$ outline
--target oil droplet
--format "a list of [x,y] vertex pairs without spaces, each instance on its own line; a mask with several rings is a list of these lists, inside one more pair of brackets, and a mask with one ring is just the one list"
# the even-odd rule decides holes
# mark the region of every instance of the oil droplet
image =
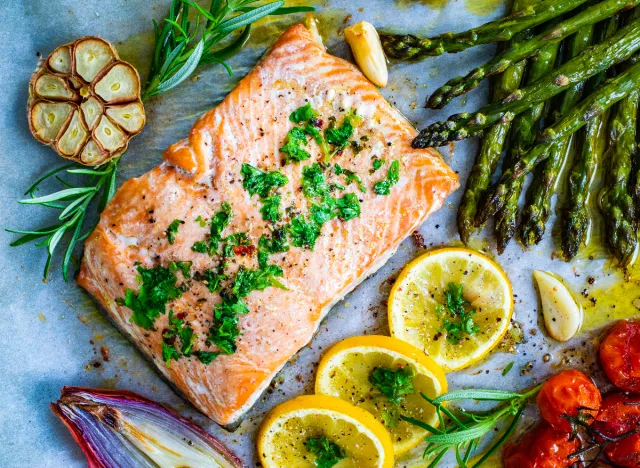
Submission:
[[502,4],[504,0],[465,0],[465,7],[467,11],[473,14],[480,16],[485,16],[490,14],[497,10]]
[[42,312],[40,312],[39,311],[38,316],[41,322],[46,322],[46,318]]

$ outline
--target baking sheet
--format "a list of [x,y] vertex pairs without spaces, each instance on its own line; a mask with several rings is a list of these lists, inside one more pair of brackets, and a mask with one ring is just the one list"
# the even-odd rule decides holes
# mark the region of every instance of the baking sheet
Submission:
[[[348,336],[388,332],[385,301],[393,280],[404,264],[422,250],[412,238],[405,241],[394,257],[333,309],[323,323],[315,339],[288,363],[236,432],[230,434],[195,411],[160,379],[148,362],[105,320],[86,294],[73,282],[63,282],[56,258],[48,283],[41,280],[45,251],[32,246],[9,248],[13,235],[0,232],[0,308],[3,318],[0,330],[0,414],[0,467],[86,467],[83,455],[61,423],[49,412],[48,403],[56,400],[63,385],[78,385],[132,390],[167,405],[192,418],[228,444],[250,466],[255,466],[254,435],[265,412],[280,402],[311,391],[316,364],[324,349]],[[0,6],[0,46],[3,58],[0,62],[0,166],[3,182],[0,186],[2,228],[25,228],[45,225],[54,218],[45,210],[16,204],[29,184],[48,169],[62,164],[62,160],[31,137],[26,120],[27,81],[40,53],[47,55],[54,47],[83,35],[99,35],[115,42],[123,57],[146,71],[152,46],[151,19],[161,20],[170,1],[127,0],[4,0]],[[592,340],[598,332],[587,333],[562,346],[552,342],[539,331],[538,304],[531,278],[532,269],[548,269],[566,278],[575,291],[603,288],[620,279],[597,248],[571,264],[553,258],[556,240],[548,235],[541,246],[527,253],[513,242],[499,260],[512,280],[516,297],[515,325],[504,345],[486,360],[468,370],[449,376],[450,388],[469,385],[497,388],[522,389],[561,366],[593,366]],[[197,117],[217,103],[251,67],[284,27],[296,21],[291,17],[257,28],[250,45],[231,61],[235,76],[229,77],[221,66],[199,68],[192,80],[147,104],[147,125],[143,133],[134,139],[122,163],[119,182],[147,171],[159,162],[164,148],[186,135]],[[350,57],[340,34],[344,26],[365,19],[379,27],[428,34],[465,29],[505,14],[501,0],[334,0],[315,3],[329,50],[339,56]],[[448,79],[486,61],[494,52],[488,45],[455,55],[445,55],[412,65],[392,64],[389,85],[382,93],[418,126],[485,103],[487,91],[486,84],[438,113],[421,108],[427,94]],[[454,220],[461,189],[419,229],[428,248],[459,243]],[[442,151],[446,160],[460,174],[463,185],[477,148],[475,140],[457,143],[454,151]],[[607,300],[595,305],[584,297],[588,323],[599,325],[597,317],[613,313]],[[632,282],[618,300],[632,302],[640,293]],[[480,237],[473,246],[494,256],[493,243]],[[517,363],[506,377],[501,376],[502,368],[513,360]],[[416,461],[402,460],[397,466],[414,466]],[[587,283],[588,275],[596,278],[593,286]],[[450,460],[442,466],[455,466]]]

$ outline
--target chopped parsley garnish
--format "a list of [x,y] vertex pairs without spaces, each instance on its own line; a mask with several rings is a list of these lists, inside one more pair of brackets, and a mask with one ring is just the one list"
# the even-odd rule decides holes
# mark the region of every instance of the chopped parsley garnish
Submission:
[[178,231],[180,224],[184,224],[184,220],[175,219],[175,220],[171,222],[169,226],[165,232],[167,237],[167,239],[170,245],[173,245],[175,241],[176,236],[178,233]]
[[309,198],[323,197],[329,193],[329,187],[326,182],[326,177],[322,168],[318,163],[313,163],[312,165],[304,167],[302,171],[302,189],[305,196]]
[[306,221],[304,215],[298,215],[293,217],[289,226],[288,227],[288,232],[291,239],[291,242],[294,246],[302,248],[314,249],[315,242],[320,235],[320,226],[313,221],[309,222]]
[[132,290],[127,288],[125,292],[125,297],[115,300],[119,305],[123,305],[129,308],[133,313],[130,320],[140,327],[148,330],[153,327],[155,319],[166,312],[166,305],[169,301],[177,299],[182,296],[182,291],[180,287],[176,286],[177,278],[174,273],[167,268],[159,266],[150,270],[138,265],[138,273],[137,280],[141,284],[139,292],[137,294]]
[[341,460],[346,459],[347,455],[345,450],[337,444],[331,441],[325,436],[321,436],[317,437],[309,437],[304,443],[307,450],[316,456],[314,465],[318,468],[330,468],[337,464]]
[[317,121],[317,119],[313,119],[312,123],[308,123],[304,128],[304,132],[313,137],[316,142],[320,147],[324,156],[326,162],[330,158],[330,154],[328,145],[325,139],[320,131],[321,126],[321,122]]
[[382,413],[382,418],[385,425],[391,428],[395,428],[399,424],[400,418],[400,410],[399,406],[406,395],[410,395],[414,393],[413,379],[415,374],[411,368],[407,367],[399,367],[395,369],[380,367],[376,367],[369,376],[369,381],[382,395],[390,404],[391,406],[385,408]]
[[222,233],[231,221],[233,215],[230,204],[224,201],[221,205],[221,210],[215,214],[209,223],[210,225],[210,233],[205,241],[199,241],[193,244],[191,248],[192,251],[200,253],[208,253],[210,256],[216,253],[220,243]]
[[381,180],[374,185],[374,190],[376,194],[381,195],[389,195],[392,186],[398,183],[399,179],[399,172],[400,168],[398,160],[394,160],[390,165],[387,175],[386,179]]
[[207,338],[207,342],[215,344],[223,354],[233,354],[236,350],[236,340],[240,333],[238,326],[239,321],[238,316],[242,314],[247,314],[249,310],[245,303],[240,299],[236,297],[228,297],[223,299],[222,303],[215,306],[214,311],[214,323],[210,330],[210,334]]
[[193,353],[203,364],[207,365],[214,361],[216,358],[220,353],[219,352],[199,351],[194,351],[194,353]]
[[403,400],[405,395],[409,395],[414,393],[414,388],[413,384],[414,372],[410,367],[406,366],[395,369],[380,367],[376,367],[369,376],[369,382],[386,397],[389,402],[396,405],[400,404]]
[[162,343],[162,357],[168,368],[170,360],[178,360],[180,357],[180,353],[173,346],[168,344],[164,340]]
[[206,220],[203,219],[200,215],[194,220],[199,223],[200,227],[205,227],[207,223]]
[[236,252],[236,248],[240,246],[250,246],[250,241],[246,233],[242,232],[234,233],[223,239],[221,239],[222,244],[222,257],[233,257]]
[[359,216],[361,212],[359,201],[355,194],[349,193],[340,198],[325,197],[321,203],[312,205],[310,211],[310,217],[312,221],[320,226],[337,216],[343,221],[347,221]]
[[318,113],[311,107],[310,103],[308,103],[300,107],[290,114],[290,120],[295,123],[300,123],[307,122],[317,117]]
[[377,158],[377,157],[373,160],[372,167],[372,172],[375,172],[381,168],[385,163],[385,159]]
[[264,220],[273,223],[280,221],[282,215],[279,210],[281,201],[281,197],[277,195],[272,196],[263,198],[261,200],[263,204],[260,211]]
[[345,148],[349,145],[349,141],[353,135],[355,128],[361,120],[361,117],[357,116],[353,110],[350,110],[345,116],[339,128],[335,126],[335,119],[331,119],[329,127],[325,131],[325,138],[327,142],[335,147],[334,153]]
[[171,261],[168,266],[169,269],[172,273],[176,271],[181,271],[183,275],[186,279],[190,278],[190,273],[192,262],[190,261]]
[[175,317],[173,313],[170,309],[168,319],[168,329],[163,332],[163,359],[165,355],[164,351],[165,347],[171,347],[175,352],[167,350],[168,359],[164,359],[168,366],[170,359],[178,359],[180,355],[175,344],[176,339],[180,339],[181,345],[181,354],[187,357],[191,355],[197,336],[191,327],[185,324],[181,318]]
[[364,184],[358,174],[353,171],[346,169],[342,168],[338,163],[334,167],[334,172],[338,175],[345,175],[347,185],[351,184],[351,183],[355,182],[362,193],[366,192],[366,188]]
[[283,186],[288,183],[288,179],[285,175],[278,171],[264,171],[249,164],[242,164],[241,173],[243,177],[243,188],[248,191],[251,196],[257,194],[261,197],[267,197],[271,194],[272,190]]
[[289,246],[287,244],[286,230],[283,228],[279,228],[274,230],[271,236],[262,235],[258,244],[258,260],[260,268],[266,268],[268,264],[269,254],[285,252],[289,250]]
[[242,298],[246,297],[249,293],[255,290],[261,291],[269,287],[277,287],[286,290],[287,288],[275,278],[283,276],[283,271],[281,267],[277,265],[267,265],[266,267],[257,269],[247,269],[241,268],[235,278],[233,286],[231,291],[234,296]]
[[285,163],[288,164],[291,162],[299,162],[310,158],[310,154],[303,148],[307,143],[307,139],[305,131],[298,127],[293,127],[287,134],[285,141],[285,145],[280,149],[281,152],[286,153],[285,159]]
[[209,269],[197,273],[196,279],[200,281],[205,284],[210,292],[215,292],[220,291],[223,281],[228,277],[222,273],[213,271]]
[[[480,328],[474,323],[472,318],[476,311],[467,307],[471,304],[463,298],[463,286],[450,282],[445,293],[445,305],[439,304],[436,310],[443,322],[439,332],[445,331],[447,334],[447,338],[451,343],[456,344],[463,340],[466,334],[470,336],[476,333]],[[449,312],[445,312],[445,306],[448,311]]]

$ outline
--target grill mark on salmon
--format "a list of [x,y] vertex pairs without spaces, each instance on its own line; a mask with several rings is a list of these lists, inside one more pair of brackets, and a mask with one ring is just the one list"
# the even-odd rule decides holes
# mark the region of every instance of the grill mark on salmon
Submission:
[[[99,224],[87,240],[78,282],[99,302],[115,325],[154,363],[159,371],[203,413],[222,425],[235,424],[254,403],[283,365],[310,340],[330,307],[385,262],[398,245],[442,205],[446,197],[458,187],[458,179],[434,150],[412,150],[411,143],[417,132],[350,63],[330,55],[315,43],[304,26],[296,25],[286,31],[257,66],[238,85],[221,104],[198,119],[187,138],[169,147],[164,156],[164,162],[143,176],[126,181],[102,213]],[[309,202],[300,191],[302,167],[324,158],[315,142],[305,148],[313,156],[306,162],[282,165],[283,155],[279,150],[293,124],[288,119],[291,112],[309,101],[324,122],[353,108],[363,119],[355,134],[368,136],[367,146],[358,155],[348,149],[330,161],[359,174],[368,190],[362,194],[353,183],[344,193],[356,193],[361,203],[361,216],[345,222],[337,218],[325,224],[313,251],[291,247],[289,252],[271,255],[270,262],[283,267],[286,290],[274,288],[252,292],[245,299],[251,313],[240,317],[241,333],[235,354],[218,356],[209,366],[192,357],[171,361],[169,368],[162,360],[162,331],[169,321],[166,314],[155,320],[155,330],[145,330],[130,321],[131,311],[115,302],[129,288],[138,292],[137,262],[147,269],[174,261],[193,261],[192,272],[216,267],[216,259],[191,251],[192,244],[205,238],[209,227],[201,227],[196,218],[210,219],[224,201],[230,203],[235,214],[225,233],[246,232],[254,244],[269,228],[261,216],[257,196],[251,198],[242,186],[241,165],[246,162],[264,170],[280,170],[290,181],[280,192],[283,208],[295,204],[295,211],[308,213]],[[210,292],[202,282],[194,281],[190,289],[166,307],[185,317],[199,337],[194,349],[212,349],[204,343],[212,322],[213,306],[221,301],[219,294]],[[387,197],[374,194],[373,184],[385,176],[389,162],[400,160],[400,179]],[[166,241],[165,230],[174,219],[184,220],[172,246]],[[255,256],[236,256],[232,268],[256,268]],[[372,157],[385,158],[387,165],[371,175]]]

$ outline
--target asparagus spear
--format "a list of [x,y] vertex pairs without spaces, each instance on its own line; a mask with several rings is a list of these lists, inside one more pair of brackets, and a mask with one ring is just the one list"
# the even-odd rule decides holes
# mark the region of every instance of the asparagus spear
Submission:
[[[459,233],[463,242],[467,245],[475,229],[473,224],[478,203],[482,194],[488,187],[503,150],[504,143],[510,127],[511,122],[503,122],[495,125],[489,130],[482,141],[481,146],[474,165],[467,180],[467,184],[458,209],[457,221]],[[507,68],[495,81],[492,92],[492,100],[497,101],[502,99],[519,87],[527,61],[523,60]],[[536,0],[514,0],[512,7],[512,12],[518,11],[532,4]],[[512,45],[525,40],[530,33],[526,30],[517,35],[511,42]]]
[[600,206],[605,222],[608,242],[612,251],[622,264],[626,266],[632,258],[637,244],[636,225],[633,198],[629,193],[629,181],[631,173],[633,155],[637,150],[635,138],[636,132],[636,119],[638,108],[639,90],[635,89],[621,100],[613,110],[610,125],[611,146],[609,152],[609,168],[606,179],[606,185],[600,200]]
[[567,62],[557,69],[549,73],[530,86],[515,91],[511,95],[499,102],[490,104],[474,113],[464,113],[451,116],[448,121],[435,123],[420,132],[413,142],[413,148],[441,146],[448,142],[481,135],[485,129],[497,122],[510,120],[539,102],[545,101],[576,84],[630,57],[640,46],[640,20],[636,20],[607,41],[589,48],[582,54]]
[[496,57],[470,72],[466,76],[453,78],[432,94],[427,103],[427,107],[437,109],[442,108],[454,98],[468,92],[476,87],[485,78],[503,71],[509,66],[533,55],[544,46],[561,41],[582,29],[612,16],[620,11],[640,4],[640,0],[604,0],[585,9],[574,16],[570,17],[527,41],[510,47]]
[[[517,116],[514,122],[511,147],[505,162],[507,165],[512,164],[522,156],[533,142],[536,136],[538,123],[544,111],[545,103],[541,102],[533,106],[528,110]],[[518,203],[524,181],[517,181],[513,185],[504,208],[497,213],[494,231],[497,239],[497,252],[502,253],[515,233],[518,208]],[[527,84],[532,84],[554,68],[559,47],[558,43],[542,48],[532,60],[532,64],[527,77]]]
[[588,0],[542,0],[508,16],[461,33],[447,33],[431,38],[420,38],[413,35],[404,35],[382,34],[381,38],[384,50],[389,57],[408,60],[415,60],[430,56],[440,55],[446,52],[451,53],[459,52],[471,47],[484,44],[511,40],[518,33],[542,24],[571,10],[586,2]]
[[[570,136],[551,149],[549,156],[535,176],[528,192],[528,199],[524,207],[520,231],[520,240],[526,247],[539,243],[545,233],[545,225],[551,213],[551,201],[560,172],[571,154],[573,147],[573,136]],[[567,55],[569,59],[577,56],[585,50],[592,42],[594,30],[594,25],[582,29],[570,38]],[[566,91],[562,96],[561,101],[558,107],[556,119],[565,114],[579,102],[583,94],[585,82],[581,82]]]
[[[585,242],[589,225],[589,220],[586,205],[597,162],[602,159],[606,145],[607,114],[606,113],[588,122],[583,130],[578,135],[578,141],[581,145],[568,177],[568,190],[566,206],[561,217],[561,242],[563,254],[566,261],[571,260],[577,253],[581,244]],[[601,41],[613,35],[617,31],[619,18],[616,16],[608,20],[603,26],[598,28],[598,37],[595,41]],[[607,72],[602,72],[590,80],[587,84],[587,94],[602,84],[606,77]]]
[[519,160],[504,170],[500,180],[493,187],[489,189],[489,193],[477,212],[475,223],[481,225],[498,211],[503,208],[514,181],[525,176],[540,162],[547,158],[550,149],[581,128],[589,121],[602,114],[614,104],[622,99],[640,85],[640,64],[635,56],[630,68],[614,78],[609,79],[605,83],[568,112],[560,119],[541,133],[536,140],[536,144]]

